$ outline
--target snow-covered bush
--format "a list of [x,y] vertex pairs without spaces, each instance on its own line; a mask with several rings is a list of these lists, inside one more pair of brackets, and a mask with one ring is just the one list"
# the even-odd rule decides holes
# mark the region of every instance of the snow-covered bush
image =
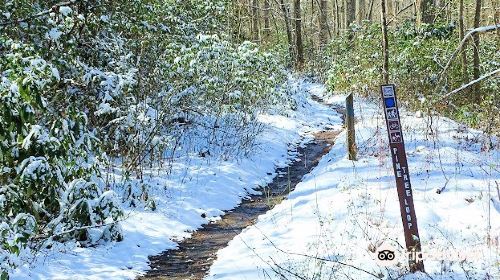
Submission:
[[[99,175],[94,156],[96,139],[88,129],[86,114],[71,105],[59,110],[53,98],[57,94],[60,81],[59,72],[55,66],[38,55],[34,46],[4,38],[0,38],[2,49],[0,95],[1,102],[0,119],[0,209],[0,256],[3,274],[11,266],[16,265],[16,256],[28,247],[49,245],[44,241],[60,234],[61,228],[74,232],[79,227],[93,228],[102,226],[109,222],[116,222],[122,214],[120,206],[112,202],[110,193],[101,193],[102,184],[99,188],[90,183],[76,190],[73,186],[75,181],[96,181]],[[95,200],[95,204],[89,204],[83,209],[79,200],[68,200],[67,196],[74,196],[81,192],[88,192],[87,199]],[[119,240],[121,235],[119,227],[107,227],[106,239]],[[93,242],[90,235],[79,234],[79,238],[84,244]],[[82,217],[84,211],[87,216]],[[40,241],[36,245],[34,240]]]
[[[96,108],[89,108],[92,126],[99,127],[98,135],[109,155],[122,158],[127,170],[139,172],[144,161],[151,163],[163,159],[165,151],[175,150],[179,143],[187,149],[182,126],[195,130],[201,126],[211,133],[202,135],[201,142],[207,142],[217,130],[239,130],[242,136],[254,137],[255,115],[275,104],[284,104],[288,102],[284,91],[279,89],[286,77],[282,62],[274,54],[261,52],[254,44],[246,42],[238,46],[229,41],[222,31],[226,1],[174,1],[169,7],[155,1],[147,5],[140,1],[134,6],[115,7],[106,19],[110,33],[95,43],[101,49],[106,49],[107,56],[99,60],[109,62],[94,68],[87,67],[83,82],[92,92],[95,97]],[[248,141],[231,141],[231,147],[245,145]]]
[[199,112],[218,115],[235,112],[252,114],[257,110],[263,110],[283,101],[280,97],[277,86],[284,82],[286,76],[278,61],[272,54],[259,52],[257,46],[249,42],[245,42],[238,46],[232,44],[216,35],[198,35],[191,47],[180,49],[177,56],[171,65],[173,71],[171,73],[173,88],[177,91],[171,98],[172,102],[176,105]]
[[[123,215],[120,205],[133,206],[144,204],[151,209],[155,207],[154,200],[147,198],[147,188],[138,192],[138,185],[118,191],[122,197],[117,197],[111,190],[121,187],[103,184],[99,171],[105,162],[122,164],[125,178],[141,177],[141,169],[145,162],[152,164],[174,152],[180,144],[186,152],[218,145],[221,151],[229,147],[228,157],[241,146],[249,146],[259,131],[255,117],[260,112],[270,109],[273,104],[285,104],[289,102],[282,85],[287,77],[278,56],[260,51],[254,44],[246,42],[239,45],[232,43],[224,33],[229,0],[150,1],[136,0],[130,1],[88,0],[60,2],[46,1],[7,1],[0,6],[0,199],[0,256],[2,272],[17,264],[16,255],[37,246],[50,246],[54,242],[76,240],[85,246],[103,241],[123,239],[118,222]],[[195,142],[187,143],[188,135],[199,137]],[[124,186],[131,186],[125,179]]]
[[[499,79],[491,78],[481,82],[481,90],[477,92],[470,90],[463,91],[444,99],[443,95],[472,80],[472,65],[468,65],[468,77],[464,76],[459,59],[455,60],[441,78],[440,74],[459,44],[458,28],[453,24],[441,23],[425,26],[423,30],[417,29],[413,22],[407,22],[389,30],[389,66],[390,82],[397,85],[400,100],[415,110],[435,110],[441,113],[474,126],[481,126],[487,130],[491,127],[499,127],[495,117],[500,111],[500,104],[498,96],[500,83]],[[382,37],[380,24],[366,23],[360,26],[353,26],[351,31],[332,40],[330,44],[328,54],[331,58],[330,68],[328,74],[327,83],[331,91],[352,91],[367,95],[373,95],[378,96],[383,61],[381,43]],[[488,73],[498,68],[498,62],[500,54],[495,48],[495,34],[484,34],[480,48],[481,63],[480,67],[482,73]],[[467,56],[472,57],[472,47],[468,47]]]

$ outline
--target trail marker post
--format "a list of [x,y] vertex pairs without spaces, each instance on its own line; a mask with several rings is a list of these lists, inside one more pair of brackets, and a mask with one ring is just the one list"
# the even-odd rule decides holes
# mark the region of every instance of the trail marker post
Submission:
[[353,95],[351,92],[346,98],[346,116],[345,121],[347,128],[347,140],[348,156],[349,160],[356,160],[357,156],[357,149],[355,139],[355,130],[354,126],[355,120],[354,114],[353,99]]
[[386,120],[389,143],[393,164],[402,220],[403,224],[406,247],[409,259],[409,264],[411,272],[420,271],[424,271],[424,266],[421,251],[421,244],[418,231],[417,220],[413,200],[413,196],[404,143],[395,89],[395,85],[381,85],[381,92]]

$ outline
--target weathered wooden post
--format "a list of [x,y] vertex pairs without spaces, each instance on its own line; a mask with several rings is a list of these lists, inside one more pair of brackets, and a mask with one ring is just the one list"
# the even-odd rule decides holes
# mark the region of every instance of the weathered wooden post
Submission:
[[400,209],[404,232],[406,247],[409,259],[409,267],[412,272],[419,271],[424,271],[424,265],[421,250],[421,241],[419,235],[416,215],[413,200],[413,193],[410,178],[401,125],[395,88],[394,85],[381,85],[381,92],[385,115],[389,140],[390,151],[392,158],[398,196],[400,204]]
[[346,118],[345,120],[347,128],[347,136],[348,156],[349,160],[356,160],[357,154],[357,149],[355,140],[354,115],[353,101],[353,97],[352,93],[347,96],[346,101]]

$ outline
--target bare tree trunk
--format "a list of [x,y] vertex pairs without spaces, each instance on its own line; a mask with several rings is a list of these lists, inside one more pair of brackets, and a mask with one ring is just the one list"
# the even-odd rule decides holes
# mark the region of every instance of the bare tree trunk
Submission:
[[433,16],[431,10],[432,10],[433,2],[432,0],[416,0],[416,9],[417,17],[416,21],[418,26],[422,24],[431,24],[433,21]]
[[264,24],[263,35],[267,43],[268,40],[269,42],[270,32],[271,34],[270,19],[270,0],[264,0]]
[[300,70],[302,69],[304,62],[303,46],[302,37],[302,22],[301,13],[300,0],[294,0],[294,6],[295,28],[295,32],[296,52],[297,50],[296,57],[296,68]]
[[328,36],[328,31],[327,12],[328,8],[327,4],[327,0],[320,0],[320,34],[319,32],[320,47],[322,48],[327,44]]
[[393,21],[394,17],[394,15],[392,14],[394,7],[393,2],[395,1],[393,0],[385,0],[386,4],[386,20],[388,16],[388,18],[392,20],[388,22],[389,25],[391,21]]
[[280,4],[284,19],[287,36],[288,43],[289,53],[290,58],[292,59],[294,58],[294,54],[292,34],[290,24],[290,19],[289,15],[288,8],[286,5],[284,0],[280,0]]
[[381,0],[381,12],[382,28],[383,42],[382,40],[383,58],[383,67],[382,71],[383,81],[384,85],[389,83],[389,70],[388,45],[387,24],[386,5],[385,0]]
[[[495,24],[496,24],[500,23],[500,19],[499,21],[500,15],[500,9],[497,9],[497,4],[498,4],[496,0],[492,0],[493,12],[493,19]],[[496,28],[497,40],[497,46],[500,45],[500,28]]]
[[354,22],[355,20],[356,4],[356,0],[345,0],[345,5],[344,3],[345,9],[345,27],[348,28],[350,24]]
[[339,28],[339,32],[344,29],[345,29],[345,1],[343,0],[336,0],[339,2],[337,2],[339,9],[339,16],[338,20]]
[[365,0],[357,0],[357,3],[356,8],[357,8],[356,15],[356,20],[358,24],[362,24],[362,22],[365,18],[365,14],[366,14],[365,10],[365,6],[366,4]]
[[395,21],[397,19],[397,15],[399,14],[400,5],[400,1],[398,0],[393,0],[393,7],[392,14],[394,18]]
[[337,35],[339,35],[341,27],[340,10],[340,8],[338,0],[334,0],[333,3],[334,3],[335,13],[335,24],[336,28],[335,33]]
[[241,34],[242,16],[242,12],[237,2],[235,5],[235,8],[233,8],[233,12],[235,20],[230,22],[232,23],[232,28],[233,29],[231,33],[233,38],[237,41],[239,41],[241,38]]
[[[463,16],[464,10],[464,0],[460,0],[459,3],[459,37],[461,42],[464,38],[464,32],[465,28],[464,23],[464,14]],[[463,81],[467,81],[468,79],[467,66],[467,55],[465,50],[464,49],[461,53],[461,61]]]
[[252,37],[253,41],[257,43],[258,42],[260,41],[259,30],[259,23],[258,6],[259,8],[258,0],[253,0],[252,3]]
[[[480,76],[480,68],[479,47],[480,41],[479,37],[479,33],[477,33],[473,35],[473,76],[474,80],[478,79]],[[481,8],[482,0],[476,0],[475,10],[474,23],[474,28],[475,28],[479,27],[480,23],[481,15]],[[479,101],[481,100],[480,91],[480,84],[479,82],[474,85],[473,91],[474,89],[475,98],[478,102]]]
[[371,22],[373,19],[373,9],[375,0],[371,0],[369,7],[369,10],[367,14],[367,20],[368,18]]

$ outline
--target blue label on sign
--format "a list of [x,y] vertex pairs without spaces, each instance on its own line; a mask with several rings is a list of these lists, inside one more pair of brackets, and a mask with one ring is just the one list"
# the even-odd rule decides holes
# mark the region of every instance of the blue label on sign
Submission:
[[395,99],[393,98],[385,98],[385,102],[386,108],[390,108],[395,107],[396,103],[395,105]]

